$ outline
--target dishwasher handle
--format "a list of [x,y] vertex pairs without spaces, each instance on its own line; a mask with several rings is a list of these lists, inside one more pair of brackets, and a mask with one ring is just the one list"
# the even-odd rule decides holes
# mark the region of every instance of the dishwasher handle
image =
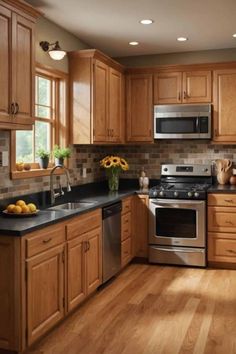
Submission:
[[120,202],[116,202],[118,203],[115,203],[103,208],[102,211],[102,218],[105,219],[121,212],[122,208],[122,203]]

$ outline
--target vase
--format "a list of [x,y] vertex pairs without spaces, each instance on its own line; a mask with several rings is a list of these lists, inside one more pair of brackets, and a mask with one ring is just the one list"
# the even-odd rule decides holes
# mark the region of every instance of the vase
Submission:
[[48,167],[49,161],[49,157],[45,157],[43,158],[39,158],[39,162],[40,168],[45,169],[49,168]]
[[112,191],[118,191],[119,185],[119,175],[117,174],[111,174],[108,178],[108,182],[109,190]]
[[64,164],[64,158],[62,157],[58,158],[55,158],[55,164],[56,166],[61,165],[63,166]]

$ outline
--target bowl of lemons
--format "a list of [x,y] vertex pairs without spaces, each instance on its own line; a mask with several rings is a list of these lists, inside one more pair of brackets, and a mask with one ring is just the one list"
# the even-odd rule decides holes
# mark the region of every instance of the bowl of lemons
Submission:
[[28,204],[23,200],[19,200],[14,204],[9,204],[3,212],[4,215],[16,217],[15,216],[23,217],[36,215],[39,211],[34,203],[30,203]]

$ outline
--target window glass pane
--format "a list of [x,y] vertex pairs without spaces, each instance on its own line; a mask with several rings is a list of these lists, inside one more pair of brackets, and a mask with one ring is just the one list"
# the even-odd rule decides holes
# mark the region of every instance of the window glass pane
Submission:
[[33,157],[33,131],[16,131],[16,162],[22,162],[20,161],[27,162],[31,162],[34,160]]
[[44,105],[46,106],[50,106],[51,100],[51,80],[38,76],[36,76],[36,88],[37,86],[36,93],[36,101],[35,99],[36,104]]
[[36,105],[35,107],[35,111],[36,117],[45,118],[50,118],[50,109],[49,107],[39,106]]
[[50,130],[51,128],[50,123],[43,122],[39,121],[35,121],[35,148],[36,154],[39,149],[44,149],[48,151],[50,150],[51,145],[51,141],[50,135],[51,137]]

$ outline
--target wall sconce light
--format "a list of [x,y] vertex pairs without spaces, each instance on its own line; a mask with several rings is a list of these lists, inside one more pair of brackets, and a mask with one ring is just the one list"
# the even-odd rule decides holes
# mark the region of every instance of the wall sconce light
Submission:
[[62,60],[66,54],[67,53],[63,50],[61,48],[58,41],[54,42],[56,43],[50,43],[46,41],[42,41],[39,43],[44,52],[48,52],[48,53],[53,60]]

